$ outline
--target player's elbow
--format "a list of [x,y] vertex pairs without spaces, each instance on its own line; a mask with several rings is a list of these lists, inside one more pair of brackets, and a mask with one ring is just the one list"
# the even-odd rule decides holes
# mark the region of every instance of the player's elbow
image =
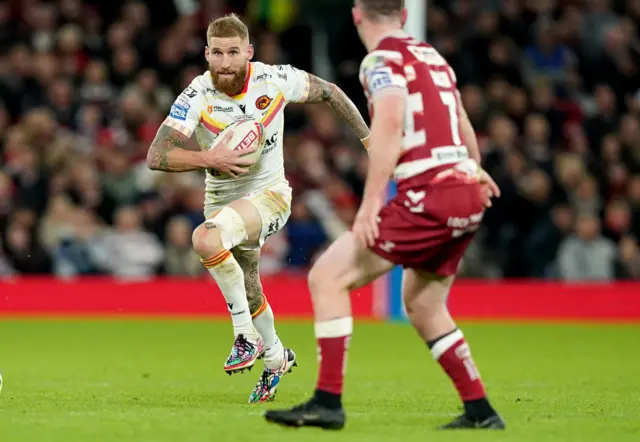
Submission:
[[159,170],[160,168],[158,157],[155,146],[153,144],[149,149],[147,153],[146,160],[146,164],[149,169],[154,170]]

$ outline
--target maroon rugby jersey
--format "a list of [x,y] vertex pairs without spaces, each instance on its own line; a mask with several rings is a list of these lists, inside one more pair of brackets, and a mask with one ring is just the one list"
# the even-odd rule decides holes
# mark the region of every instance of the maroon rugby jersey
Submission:
[[400,91],[406,95],[406,108],[404,122],[404,133],[402,150],[393,177],[399,184],[404,180],[415,181],[410,178],[420,175],[421,180],[425,178],[424,172],[429,171],[437,172],[469,158],[468,152],[460,133],[458,97],[455,73],[446,61],[431,45],[413,38],[400,30],[384,37],[375,49],[364,58],[360,70],[360,79],[368,101],[370,115],[373,119],[373,103],[376,97],[392,91]]

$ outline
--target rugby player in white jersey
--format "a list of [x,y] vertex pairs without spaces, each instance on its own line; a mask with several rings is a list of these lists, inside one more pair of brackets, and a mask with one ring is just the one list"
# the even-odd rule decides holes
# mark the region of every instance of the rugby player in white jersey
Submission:
[[[264,370],[248,401],[254,403],[272,400],[280,380],[296,363],[296,353],[283,346],[276,333],[273,313],[262,291],[258,270],[260,248],[268,237],[283,228],[289,216],[292,193],[284,174],[283,147],[284,108],[287,103],[327,103],[342,120],[349,124],[366,147],[369,129],[355,105],[337,86],[288,65],[273,66],[251,61],[254,51],[249,41],[248,29],[234,14],[213,21],[208,28],[205,56],[210,68],[190,84],[175,101],[168,116],[159,130],[148,152],[147,163],[151,169],[169,172],[181,172],[206,169],[205,222],[193,232],[193,246],[224,295],[232,318],[235,340],[224,369],[229,374],[251,368],[259,357],[264,357]],[[266,144],[258,164],[250,168],[252,163],[237,152],[222,148],[208,150],[218,135],[227,125],[248,116],[262,122],[266,131]],[[185,147],[194,133],[201,151],[192,151]]]

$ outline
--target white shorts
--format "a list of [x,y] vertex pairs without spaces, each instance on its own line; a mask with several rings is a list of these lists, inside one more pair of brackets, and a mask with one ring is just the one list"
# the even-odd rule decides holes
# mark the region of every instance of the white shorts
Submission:
[[[280,182],[264,190],[249,194],[239,199],[250,201],[257,210],[260,215],[262,223],[262,227],[258,247],[262,247],[267,238],[281,230],[289,219],[291,212],[292,189],[287,182]],[[210,220],[216,213],[227,205],[205,205],[204,212],[205,218]],[[248,247],[244,244],[239,246],[244,249],[250,249],[256,247]]]

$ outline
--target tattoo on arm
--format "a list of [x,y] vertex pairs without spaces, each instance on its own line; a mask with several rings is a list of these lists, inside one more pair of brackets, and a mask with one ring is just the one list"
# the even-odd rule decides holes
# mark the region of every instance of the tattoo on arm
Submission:
[[333,84],[317,77],[309,73],[310,87],[308,97],[306,103],[313,103],[326,102],[340,118],[351,126],[361,140],[369,136],[370,131],[367,125],[356,106],[340,88]]
[[[167,172],[183,172],[200,169],[193,161],[187,161],[192,157],[193,152],[187,151],[184,147],[190,138],[180,132],[163,124],[158,131],[150,147],[147,157],[147,163],[150,168],[154,170],[159,170]],[[171,153],[177,153],[182,150],[184,155],[177,155],[174,157]]]

